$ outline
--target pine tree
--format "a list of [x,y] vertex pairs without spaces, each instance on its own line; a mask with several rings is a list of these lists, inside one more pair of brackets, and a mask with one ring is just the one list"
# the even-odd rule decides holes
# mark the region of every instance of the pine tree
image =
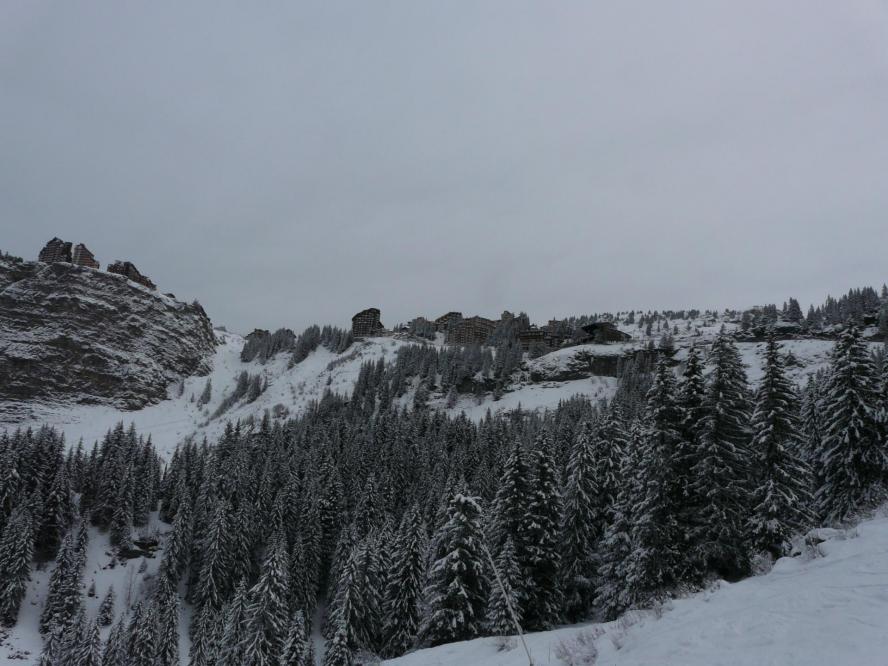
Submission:
[[888,465],[886,461],[886,443],[879,438],[875,410],[878,399],[875,384],[875,373],[872,361],[856,327],[851,326],[836,344],[831,357],[828,380],[823,397],[824,418],[822,451],[818,463],[818,474],[821,484],[816,494],[817,505],[822,518],[830,523],[848,520],[857,510],[880,499],[884,493],[883,478]]
[[229,503],[223,499],[215,503],[214,511],[202,543],[202,555],[203,559],[196,589],[195,601],[197,606],[202,607],[208,604],[215,610],[219,610],[230,588],[230,572],[231,566],[229,512]]
[[675,379],[667,363],[661,360],[657,367],[654,382],[649,392],[646,418],[647,426],[642,440],[644,448],[639,471],[638,497],[632,510],[633,518],[631,537],[632,549],[625,564],[625,595],[631,607],[642,607],[657,599],[678,582],[682,551],[682,540],[677,521],[678,507],[675,502],[676,456],[678,449],[680,414],[675,401],[676,392]]
[[696,528],[691,536],[694,553],[693,558],[702,570],[711,570],[723,575],[733,576],[745,574],[749,570],[748,545],[745,532],[746,519],[751,509],[750,487],[751,473],[749,462],[751,458],[747,379],[736,345],[723,333],[713,343],[710,358],[713,367],[707,388],[705,407],[706,411],[698,451],[694,452],[693,482],[689,491],[702,503],[699,509]]
[[447,522],[440,530],[439,544],[444,554],[432,565],[426,597],[431,611],[422,633],[431,645],[473,638],[479,635],[487,599],[488,586],[485,572],[483,550],[483,535],[481,527],[482,512],[476,498],[457,493],[452,498],[449,505]]
[[101,666],[127,666],[125,619],[122,617],[112,628],[104,647],[102,658]]
[[56,567],[51,574],[44,609],[41,615],[40,628],[42,632],[48,631],[53,624],[66,626],[75,618],[80,609],[81,599],[79,587],[84,560],[84,555],[80,548],[80,544],[75,531],[71,529],[65,537],[59,554],[56,559]]
[[286,642],[284,643],[280,666],[314,666],[314,664],[307,663],[305,658],[310,638],[307,633],[304,616],[302,610],[298,610],[293,614]]
[[240,666],[243,662],[245,636],[248,614],[248,592],[245,581],[241,580],[236,589],[233,598],[224,608],[222,633],[215,666]]
[[218,622],[218,611],[210,604],[206,604],[199,611],[191,626],[192,634],[192,640],[189,655],[189,666],[212,666],[215,662],[217,656],[218,638],[216,631]]
[[[505,463],[493,506],[492,524],[490,529],[491,545],[497,551],[501,549],[507,538],[511,538],[515,547],[516,557],[520,567],[526,573],[529,569],[526,523],[528,519],[531,493],[530,488],[530,472],[525,461],[525,456],[521,449],[520,443],[516,440]],[[532,583],[525,577],[517,591],[521,599],[526,599],[525,586]]]
[[102,658],[102,644],[98,626],[95,622],[87,623],[84,622],[77,643],[69,653],[67,663],[71,666],[101,666]]
[[372,537],[363,541],[355,544],[347,563],[342,571],[333,602],[328,610],[331,627],[336,631],[343,631],[350,650],[375,649],[378,628],[381,621],[380,608],[379,572]]
[[[707,414],[705,402],[706,386],[699,354],[695,346],[691,346],[679,388],[677,406],[680,411],[679,439],[677,444],[676,461],[676,499],[679,503],[678,521],[680,530],[687,535],[696,529],[699,523],[699,513],[705,500],[695,495],[693,471],[698,461],[697,457],[703,450],[701,440]],[[699,579],[703,572],[693,569],[693,562],[687,562],[685,566],[687,579]]]
[[[128,627],[127,648],[128,662],[129,666],[154,666],[156,650],[158,643],[158,615],[156,603],[150,602],[142,602],[134,613]],[[211,660],[206,663],[211,664]]]
[[878,381],[878,392],[876,412],[879,430],[878,435],[884,443],[888,446],[888,337],[886,337],[886,343],[881,352],[881,370]]
[[561,544],[563,556],[561,573],[567,617],[576,622],[590,611],[594,594],[595,560],[596,547],[602,535],[601,530],[606,523],[604,507],[598,505],[599,487],[596,479],[595,456],[596,436],[592,422],[586,421],[580,425],[579,431],[571,451],[567,469],[567,479],[561,531]]
[[803,445],[803,457],[805,461],[813,470],[815,477],[815,486],[817,485],[818,477],[819,458],[822,447],[822,427],[823,423],[822,402],[820,392],[820,382],[814,375],[809,375],[807,384],[802,395],[802,423],[804,440]]
[[750,518],[749,532],[754,549],[771,553],[775,558],[784,555],[787,551],[792,535],[811,524],[810,509],[812,503],[811,488],[813,482],[811,470],[802,460],[802,444],[798,414],[798,399],[792,386],[785,376],[783,360],[776,342],[771,338],[766,346],[765,373],[758,390],[752,420],[755,485],[752,498],[753,512]]
[[[131,487],[131,482],[128,480],[121,484],[115,503],[110,525],[110,541],[112,545],[122,550],[132,548],[133,510]],[[130,472],[126,477],[132,477]]]
[[24,598],[30,576],[31,559],[33,554],[33,531],[31,513],[24,507],[19,507],[14,511],[4,530],[0,544],[0,624],[9,627],[15,625],[21,604]]
[[531,492],[523,535],[526,546],[527,562],[525,596],[522,615],[528,629],[547,629],[560,620],[563,599],[560,587],[560,573],[561,545],[559,541],[562,515],[562,505],[558,487],[558,478],[548,437],[544,436],[538,439],[533,456],[533,472]]
[[328,644],[324,657],[323,666],[352,666],[354,663],[352,651],[349,647],[346,628],[340,627],[335,633],[332,639]]
[[288,606],[289,592],[288,557],[285,538],[278,533],[269,546],[269,551],[265,560],[259,580],[250,591],[247,612],[247,626],[245,631],[244,666],[263,666],[276,663],[286,639],[290,620],[290,611]]
[[[64,662],[67,658],[65,640],[66,626],[53,624],[50,628],[45,639],[38,666],[56,666]],[[106,666],[117,666],[119,665],[109,662]]]
[[486,609],[484,627],[487,633],[498,636],[508,636],[516,633],[515,619],[522,623],[520,614],[522,606],[521,601],[516,592],[516,586],[522,575],[515,557],[514,545],[508,537],[495,562],[499,579],[492,580],[489,598]]
[[175,583],[169,578],[161,577],[157,594],[157,649],[154,666],[179,666],[179,637],[178,633],[179,621],[179,601]]
[[613,619],[629,608],[633,601],[625,583],[626,571],[632,550],[632,528],[634,520],[633,512],[638,504],[642,489],[641,480],[646,433],[639,422],[630,428],[625,455],[622,460],[620,476],[622,480],[617,496],[611,511],[611,520],[606,529],[598,550],[598,575],[596,579],[595,604],[608,619]]
[[110,585],[99,607],[97,619],[99,626],[103,627],[110,626],[114,621],[115,611],[114,607],[115,597],[113,585]]
[[192,531],[190,502],[184,501],[179,504],[163,555],[162,568],[177,581],[186,567],[191,546]]
[[42,559],[51,559],[57,555],[65,531],[70,527],[74,514],[71,488],[66,466],[59,466],[55,474],[47,496],[43,500],[42,518],[35,534],[34,552]]
[[385,634],[386,640],[385,654],[392,657],[404,654],[415,642],[421,622],[420,606],[422,601],[425,572],[427,542],[425,525],[418,507],[414,506],[402,519],[395,543],[393,559],[392,573],[388,581],[386,592]]

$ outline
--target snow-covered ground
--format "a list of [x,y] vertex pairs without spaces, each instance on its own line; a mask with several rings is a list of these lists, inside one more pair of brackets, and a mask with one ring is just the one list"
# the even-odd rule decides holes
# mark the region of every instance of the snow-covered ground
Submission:
[[[529,410],[554,409],[561,401],[577,396],[583,396],[592,400],[606,399],[611,397],[616,390],[617,382],[615,378],[594,376],[589,378],[559,382],[555,381],[514,385],[498,401],[488,396],[480,403],[472,396],[461,396],[455,406],[445,410],[451,415],[465,414],[474,421],[480,421],[489,410],[493,414],[510,411],[520,408]],[[429,403],[442,409],[446,399],[442,397]]]
[[[560,645],[577,641],[578,637],[600,635],[593,641],[598,653],[597,661],[575,663],[621,666],[884,666],[888,659],[888,520],[884,513],[820,545],[823,557],[782,558],[770,573],[733,584],[722,582],[712,590],[667,603],[660,617],[651,612],[630,616],[629,621],[568,627],[526,636],[536,666],[570,666],[558,657]],[[498,638],[484,638],[422,650],[384,663],[393,666],[527,666],[528,660],[517,640],[509,651],[498,651]]]

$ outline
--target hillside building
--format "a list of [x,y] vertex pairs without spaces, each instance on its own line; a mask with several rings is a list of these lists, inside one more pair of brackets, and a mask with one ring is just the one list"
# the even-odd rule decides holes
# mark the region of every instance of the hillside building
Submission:
[[461,312],[451,311],[435,319],[434,323],[437,331],[446,333],[452,325],[454,325],[462,321],[463,317]]
[[376,308],[369,308],[355,314],[352,318],[352,333],[355,338],[379,336],[386,331],[380,320],[380,310]]
[[95,269],[99,269],[100,265],[91,252],[84,244],[81,243],[74,246],[72,258],[74,265],[83,266]]
[[47,263],[55,263],[59,262],[72,263],[72,243],[64,241],[54,236],[44,247],[39,253],[38,260]]
[[581,327],[585,335],[579,342],[584,343],[604,343],[623,342],[631,340],[631,335],[619,330],[613,322],[603,321],[601,322],[594,322]]
[[53,237],[38,254],[38,261],[49,263],[72,263],[76,265],[97,269],[100,267],[98,262],[90,250],[82,243],[78,244],[72,248],[72,243]]
[[450,327],[447,338],[447,343],[462,345],[483,344],[496,328],[498,322],[479,316],[468,317]]
[[119,260],[114,262],[107,267],[108,272],[125,276],[128,279],[144,286],[152,290],[156,290],[156,285],[146,276],[140,273],[132,262]]

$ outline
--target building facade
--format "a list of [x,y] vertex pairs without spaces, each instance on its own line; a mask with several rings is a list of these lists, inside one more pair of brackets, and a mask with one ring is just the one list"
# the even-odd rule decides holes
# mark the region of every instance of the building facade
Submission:
[[483,344],[496,328],[498,322],[479,316],[473,316],[462,320],[450,328],[447,338],[447,343],[462,345]]
[[614,323],[605,321],[603,322],[594,322],[582,327],[582,329],[586,335],[580,342],[601,343],[623,342],[631,339],[630,335],[619,330]]
[[150,279],[139,272],[135,265],[128,261],[118,261],[114,262],[107,267],[107,271],[111,273],[122,275],[132,281],[140,284],[152,290],[156,290],[156,286]]
[[74,264],[95,269],[99,269],[100,265],[88,248],[83,243],[76,245],[73,250],[72,260]]
[[452,325],[454,325],[462,321],[463,317],[461,312],[451,311],[435,319],[434,323],[437,331],[446,333]]
[[42,262],[49,263],[63,262],[72,263],[72,243],[64,241],[54,236],[44,247],[39,253],[38,260]]
[[382,334],[386,330],[380,320],[381,311],[376,308],[369,308],[355,314],[352,318],[352,333],[355,338],[366,337],[370,337]]

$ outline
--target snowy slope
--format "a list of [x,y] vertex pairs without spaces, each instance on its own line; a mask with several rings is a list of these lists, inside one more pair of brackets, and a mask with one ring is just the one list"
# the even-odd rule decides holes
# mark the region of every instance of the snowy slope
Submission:
[[[568,627],[529,635],[527,641],[537,666],[566,664],[557,657],[559,643],[574,641],[579,634],[603,633],[594,643],[599,653],[597,664],[612,666],[833,666],[838,665],[883,666],[888,660],[888,531],[888,519],[883,511],[879,517],[864,522],[847,534],[841,533],[820,546],[824,558],[782,558],[770,573],[733,584],[721,582],[716,589],[668,603],[659,620],[654,613],[638,614],[629,622]],[[484,638],[422,650],[384,663],[393,666],[527,666],[528,660],[518,643],[509,651],[497,651],[497,639]]]
[[[86,615],[90,620],[96,617],[100,605],[109,587],[113,586],[115,594],[115,621],[136,601],[143,597],[143,589],[146,582],[156,574],[160,561],[160,555],[145,560],[146,570],[140,573],[141,559],[124,560],[110,567],[112,551],[107,533],[101,533],[97,528],[89,528],[89,542],[82,583],[84,592],[94,583],[96,590],[95,598],[84,595]],[[16,626],[9,630],[0,630],[0,665],[9,665],[37,664],[42,648],[42,638],[39,632],[40,615],[44,606],[50,577],[55,565],[53,561],[40,570],[33,571],[26,595]],[[164,533],[170,527],[159,520],[155,512],[150,517],[148,526],[138,529],[139,534]],[[187,625],[190,608],[184,605],[180,620],[180,649],[184,648],[186,655],[188,647]],[[112,627],[101,628],[102,640],[106,639]]]
[[[35,403],[28,418],[16,423],[0,423],[0,428],[37,426],[44,423],[54,425],[64,432],[68,443],[75,443],[82,438],[87,446],[103,436],[106,431],[120,421],[133,422],[140,433],[149,434],[160,455],[169,455],[183,438],[207,436],[211,440],[222,433],[227,422],[250,417],[260,418],[266,410],[282,404],[292,416],[301,413],[312,400],[320,399],[325,389],[350,395],[363,363],[383,358],[392,359],[398,347],[408,343],[387,337],[358,342],[343,354],[338,355],[320,347],[301,363],[288,369],[289,354],[280,354],[264,365],[257,361],[244,363],[239,359],[244,339],[239,335],[216,331],[220,342],[212,359],[212,371],[207,375],[190,377],[185,380],[181,396],[177,384],[169,386],[167,400],[135,411],[124,411],[105,406],[45,406]],[[255,402],[236,405],[217,418],[211,418],[218,406],[235,387],[238,375],[244,370],[253,375],[260,374],[268,380],[268,388]],[[212,400],[203,408],[198,407],[191,397],[199,397],[208,379],[212,385]]]

